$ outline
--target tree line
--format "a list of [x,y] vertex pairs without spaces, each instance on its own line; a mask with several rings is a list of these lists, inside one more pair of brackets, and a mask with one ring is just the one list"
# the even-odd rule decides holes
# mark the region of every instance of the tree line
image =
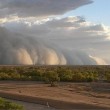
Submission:
[[16,80],[37,81],[41,81],[50,82],[51,84],[56,81],[69,82],[90,82],[95,81],[93,82],[102,81],[110,82],[110,66],[0,66],[0,80]]

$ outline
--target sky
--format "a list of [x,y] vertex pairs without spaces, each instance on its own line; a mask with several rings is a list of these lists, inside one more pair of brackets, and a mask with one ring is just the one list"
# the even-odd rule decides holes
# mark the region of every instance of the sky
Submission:
[[96,23],[102,23],[106,25],[110,26],[110,12],[109,14],[110,6],[110,0],[92,0],[95,1],[91,4],[84,6],[81,7],[75,10],[68,12],[62,16],[84,16],[82,17],[86,18],[86,20]]
[[109,11],[110,0],[0,0],[0,64],[3,65],[31,65],[88,65],[110,65],[110,24],[109,20],[110,16]]

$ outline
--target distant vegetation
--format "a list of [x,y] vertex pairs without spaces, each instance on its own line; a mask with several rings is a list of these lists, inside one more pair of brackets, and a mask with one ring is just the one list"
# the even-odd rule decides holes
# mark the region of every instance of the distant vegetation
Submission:
[[58,81],[67,82],[90,82],[95,81],[93,82],[102,81],[110,82],[110,66],[0,66],[0,80],[16,80],[37,81],[43,81],[51,83],[51,85]]
[[2,98],[0,98],[0,110],[24,110],[22,105],[19,105],[15,103],[9,101]]

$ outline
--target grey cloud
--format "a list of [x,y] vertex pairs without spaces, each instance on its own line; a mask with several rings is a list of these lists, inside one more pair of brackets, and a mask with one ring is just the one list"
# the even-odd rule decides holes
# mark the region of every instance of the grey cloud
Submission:
[[62,65],[67,63],[65,58],[64,55],[54,48],[47,43],[42,40],[29,37],[22,34],[18,34],[10,32],[7,29],[0,27],[0,64],[38,64],[53,65]]
[[84,45],[86,43],[94,43],[103,42],[108,36],[108,34],[106,33],[104,28],[103,25],[96,24],[87,24],[89,23],[85,21],[84,18],[80,17],[73,17],[69,18],[57,19],[50,20],[46,22],[39,25],[39,24],[32,23],[32,26],[29,26],[23,22],[19,22],[19,23],[14,22],[6,23],[5,26],[11,30],[17,32],[26,33],[28,35],[33,35],[33,36],[42,38],[47,39],[60,40],[62,42],[64,40],[68,41],[72,41],[72,44],[75,40],[78,43],[83,43],[84,41]]
[[[95,25],[91,23],[86,22],[82,17],[73,17],[69,18],[57,19],[50,20],[40,24],[36,24],[35,22],[31,22],[31,26],[26,23],[22,21],[22,22],[19,21],[18,23],[14,22],[5,23],[4,25],[5,29],[0,28],[1,32],[0,33],[0,42],[1,40],[0,47],[0,63],[3,64],[8,64],[6,63],[13,64],[56,64],[67,64],[84,65],[105,64],[109,64],[110,61],[108,56],[106,55],[110,54],[109,50],[110,44],[110,40],[105,39],[110,35],[108,34],[107,34],[105,29],[103,25]],[[5,60],[1,60],[5,58]],[[15,34],[18,33],[20,34]]]
[[[104,26],[100,24],[94,24],[86,22],[83,17],[72,17],[70,18],[56,19],[50,20],[46,22],[39,25],[39,24],[32,23],[31,27],[24,23],[25,22],[20,22],[16,24],[16,22],[12,23],[14,22],[6,23],[4,26],[13,31],[20,33],[24,33],[28,35],[36,37],[37,38],[35,39],[40,38],[44,40],[48,40],[49,41],[48,43],[52,42],[58,46],[58,48],[62,48],[59,50],[61,51],[62,49],[68,60],[70,60],[72,62],[76,59],[81,59],[80,56],[78,58],[74,56],[78,56],[79,55],[76,55],[77,52],[73,50],[82,51],[84,51],[86,57],[87,56],[87,54],[89,59],[89,55],[93,55],[93,56],[101,58],[105,60],[105,58],[107,62],[110,62],[109,57],[110,51],[109,53],[110,44],[110,40],[107,40],[108,36],[109,38],[109,33],[107,33]],[[85,64],[84,61],[80,60],[83,62],[80,64]],[[66,52],[68,53],[72,55],[67,55]],[[73,60],[71,60],[69,58],[70,56]],[[64,51],[65,49],[66,51],[65,53]],[[74,57],[72,57],[73,55]],[[67,52],[68,51],[70,52]],[[77,61],[78,63],[78,60]]]
[[82,65],[86,64],[90,65],[97,64],[97,62],[89,57],[85,52],[79,51],[69,51],[65,49],[62,49],[56,46],[57,45],[52,45],[49,41],[47,42],[42,40],[38,38],[33,37],[29,37],[22,34],[13,33],[4,28],[0,27],[0,64],[27,64],[31,65],[32,64],[49,65],[62,65],[71,64]]
[[10,16],[17,15],[19,17],[30,17],[34,16],[39,17],[45,16],[60,15],[65,13],[65,12],[73,10],[79,7],[87,4],[92,3],[92,1],[90,0],[0,0],[0,17],[2,18]]

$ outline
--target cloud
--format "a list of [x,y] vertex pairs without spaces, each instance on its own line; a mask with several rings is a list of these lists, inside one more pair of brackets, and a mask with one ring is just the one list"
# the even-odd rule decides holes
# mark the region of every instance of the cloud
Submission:
[[79,7],[87,4],[92,3],[92,1],[90,0],[0,0],[0,17],[3,18],[11,16],[17,16],[22,18],[27,17],[43,17],[48,16],[59,15],[64,14],[64,13],[75,9]]
[[8,31],[6,28],[0,27],[0,64],[35,64],[56,65],[62,65],[66,64],[66,60],[63,54],[56,49],[55,49],[50,45],[42,40],[29,37],[26,36],[22,34],[18,34],[13,32],[13,33]]
[[84,5],[92,3],[92,0],[0,0],[0,64],[29,64],[52,65],[64,65],[68,64],[81,65],[103,65],[110,64],[109,54],[110,54],[109,48],[110,46],[110,27],[108,27],[103,24],[97,24],[86,21],[83,17],[79,16],[73,17],[57,18],[59,17],[55,15],[61,15],[67,12],[78,8]]
[[91,56],[90,57],[96,61],[98,65],[103,64],[103,65],[107,65],[107,64],[103,59]]
[[[48,65],[58,65],[75,64],[79,65],[82,64],[97,64],[97,62],[96,61],[91,59],[87,54],[80,51],[74,51],[75,53],[72,52],[67,50],[64,50],[60,48],[55,45],[52,45],[48,40],[47,42],[42,40],[38,38],[33,37],[29,37],[22,34],[13,33],[9,31],[5,28],[0,27],[0,64],[24,64],[29,65],[33,64]],[[71,55],[72,53],[73,55],[73,56]]]
[[89,22],[88,22],[83,18],[79,16],[75,17],[68,17],[60,19],[45,19],[40,21],[36,21],[34,20],[30,22],[30,20],[18,21],[19,22],[14,21],[8,22],[4,24],[1,25],[4,26],[0,28],[1,32],[0,33],[0,63],[3,64],[40,64],[55,65],[59,64],[60,65],[70,64],[79,65],[94,65],[98,64],[99,65],[103,65],[110,64],[109,54],[110,54],[109,48],[110,46],[110,40],[108,39],[110,36],[110,27],[108,27],[102,24],[96,24]]

